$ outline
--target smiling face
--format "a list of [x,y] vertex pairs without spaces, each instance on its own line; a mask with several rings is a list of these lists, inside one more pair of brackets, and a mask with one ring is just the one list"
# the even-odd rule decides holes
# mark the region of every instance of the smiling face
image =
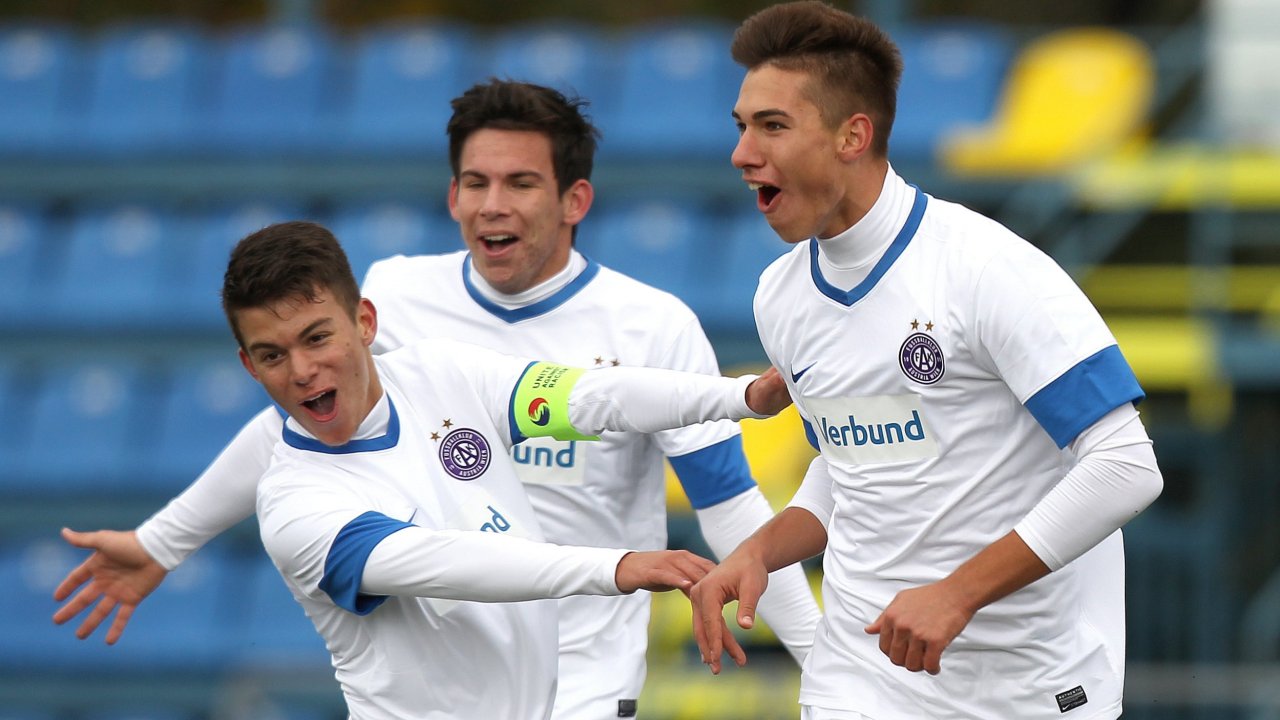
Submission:
[[485,128],[475,131],[465,140],[460,157],[458,175],[451,183],[449,198],[450,215],[458,222],[475,269],[495,289],[508,294],[522,292],[553,276],[567,265],[572,243],[572,229],[585,216],[594,194],[587,180],[578,180],[562,194],[557,190],[550,137],[540,132]]
[[785,242],[796,243],[813,236],[829,238],[851,227],[871,207],[858,191],[857,182],[870,142],[870,122],[865,114],[855,114],[832,129],[822,119],[819,107],[804,94],[810,77],[804,72],[785,70],[767,64],[751,69],[744,78],[733,114],[741,135],[731,160],[743,172],[743,178],[757,194],[757,206],[774,230]]
[[381,396],[382,391],[369,348],[376,333],[376,311],[368,300],[359,300],[354,320],[328,288],[318,291],[313,299],[293,295],[263,307],[254,307],[236,311],[236,323],[243,342],[240,357],[245,368],[264,388],[273,400],[306,430],[326,445],[337,446],[348,442]]

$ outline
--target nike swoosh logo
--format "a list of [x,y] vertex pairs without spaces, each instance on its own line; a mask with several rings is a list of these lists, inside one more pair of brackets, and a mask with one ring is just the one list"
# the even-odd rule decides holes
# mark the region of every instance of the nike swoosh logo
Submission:
[[816,365],[816,362],[798,372],[793,372],[791,375],[793,384],[798,383],[801,377]]

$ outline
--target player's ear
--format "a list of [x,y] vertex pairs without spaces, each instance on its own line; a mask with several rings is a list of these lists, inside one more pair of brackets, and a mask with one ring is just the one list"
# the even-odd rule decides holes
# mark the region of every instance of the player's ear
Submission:
[[594,196],[593,186],[586,179],[579,179],[566,190],[562,197],[564,212],[564,222],[569,225],[577,225],[585,216],[591,207]]
[[371,346],[377,333],[377,315],[376,308],[371,301],[366,298],[361,298],[357,308],[356,318],[358,326],[360,330],[362,343],[367,347]]
[[243,348],[238,348],[238,355],[242,365],[255,381],[261,382],[260,378],[256,371],[248,354]]
[[874,126],[869,116],[864,113],[855,113],[840,124],[837,140],[837,155],[846,162],[854,160],[866,152],[871,148],[874,135]]
[[447,203],[449,210],[451,216],[455,222],[460,222],[457,207],[458,182],[456,177],[451,177],[447,198]]

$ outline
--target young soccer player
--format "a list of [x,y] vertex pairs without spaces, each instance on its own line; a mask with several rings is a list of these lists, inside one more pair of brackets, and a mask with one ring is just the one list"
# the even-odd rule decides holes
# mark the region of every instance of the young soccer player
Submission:
[[[325,640],[352,719],[550,717],[556,690],[556,607],[549,602],[516,602],[578,594],[616,595],[647,589],[687,588],[714,564],[684,551],[635,552],[545,544],[508,452],[510,446],[530,436],[588,440],[605,429],[648,432],[707,419],[752,416],[747,401],[763,397],[739,380],[655,369],[617,368],[590,373],[553,363],[534,362],[447,340],[425,340],[375,358],[370,351],[377,329],[376,309],[359,291],[341,248],[328,230],[312,223],[294,222],[270,226],[243,239],[232,253],[221,294],[243,365],[288,416],[269,469],[257,485],[257,511],[263,543],[290,589]],[[656,399],[671,393],[679,403]]]
[[748,69],[733,114],[742,135],[732,157],[771,227],[794,248],[763,272],[754,305],[761,341],[772,363],[783,372],[812,443],[820,452],[791,504],[694,587],[695,633],[705,661],[718,673],[724,647],[739,664],[746,656],[718,622],[723,604],[738,598],[738,623],[749,627],[768,572],[824,551],[824,618],[803,669],[800,702],[808,720],[923,718],[1114,718],[1120,714],[1123,677],[1123,566],[1118,529],[1155,499],[1163,486],[1151,445],[1133,404],[1144,395],[1113,338],[1091,303],[1051,259],[997,223],[960,206],[931,197],[898,176],[886,161],[902,59],[892,41],[872,23],[818,2],[793,2],[766,8],[743,23],[733,39],[733,57]]
[[[380,353],[428,336],[451,337],[509,352],[587,366],[643,366],[719,374],[714,354],[694,314],[676,298],[595,263],[574,250],[574,232],[594,201],[590,180],[597,134],[577,103],[548,88],[506,80],[477,84],[454,101],[454,113],[448,129],[453,176],[448,202],[468,251],[439,256],[393,257],[374,264],[362,290],[379,307],[379,331],[372,349]],[[608,432],[597,444],[537,438],[516,449],[516,466],[547,540],[564,544],[655,549],[667,546],[663,456],[669,458],[692,504],[708,544],[722,558],[773,514],[747,469],[737,425],[721,421],[656,433]],[[254,489],[280,433],[280,415],[266,410],[246,429],[195,484],[138,529],[145,551],[133,545],[133,535],[70,536],[103,551],[92,558],[96,573],[88,599],[100,591],[108,598],[79,629],[83,637],[120,601],[107,642],[117,639],[137,603],[174,567],[204,542],[253,513]],[[644,681],[650,602],[644,593],[622,596],[571,597],[560,600],[559,688],[555,717],[559,720],[621,716],[633,712]],[[775,576],[761,612],[797,660],[809,649],[819,613],[801,569],[793,566]],[[92,576],[86,569],[70,575],[58,593],[61,599]],[[74,601],[57,614],[64,621],[85,606]]]

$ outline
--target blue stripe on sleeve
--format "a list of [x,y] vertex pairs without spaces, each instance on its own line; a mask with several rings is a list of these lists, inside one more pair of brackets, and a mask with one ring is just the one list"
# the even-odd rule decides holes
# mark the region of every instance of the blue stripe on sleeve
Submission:
[[537,362],[531,361],[526,366],[517,380],[512,387],[508,403],[508,420],[511,442],[513,446],[522,442],[528,438],[519,429],[516,419],[516,397],[520,386],[529,371]]
[[740,433],[720,442],[690,453],[668,458],[693,508],[703,509],[732,498],[756,486],[746,461]]
[[810,445],[816,450],[820,452],[822,450],[819,446],[818,439],[811,423],[807,420],[802,418],[802,421],[806,437]]
[[1144,398],[1145,394],[1117,345],[1112,345],[1083,360],[1050,383],[1025,402],[1025,406],[1060,448],[1064,448],[1076,438],[1080,433],[1112,410],[1127,402],[1137,402]]
[[377,512],[370,511],[362,514],[343,527],[334,540],[326,558],[324,575],[318,586],[327,594],[336,605],[357,615],[367,615],[384,602],[388,597],[362,594],[359,589],[364,569],[370,554],[375,546],[389,535],[407,527],[412,527],[411,523],[395,520]]

